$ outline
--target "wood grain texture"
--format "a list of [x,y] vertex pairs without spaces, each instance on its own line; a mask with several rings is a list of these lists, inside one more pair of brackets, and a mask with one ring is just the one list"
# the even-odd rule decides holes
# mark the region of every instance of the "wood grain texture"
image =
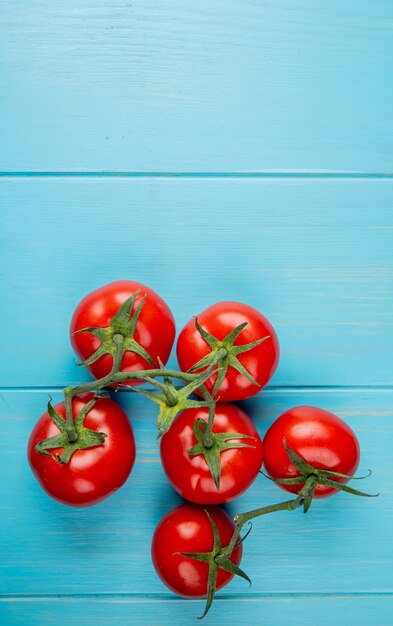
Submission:
[[325,1],[321,0],[277,1],[244,0],[186,1],[70,0],[66,3],[30,0],[11,3],[3,1],[1,60],[3,115],[1,121],[0,171],[32,170],[227,171],[285,170],[393,171],[393,124],[391,115],[393,48],[390,25],[393,17],[393,4],[387,0]]
[[[253,579],[252,589],[238,579],[220,593],[206,623],[217,626],[225,623],[308,626],[393,626],[392,528],[393,270],[393,82],[393,3],[388,0],[297,0],[222,0],[193,2],[176,0],[68,0],[67,4],[45,0],[0,1],[0,285],[0,604],[0,626],[37,626],[66,623],[78,626],[188,626],[202,610],[203,602],[188,602],[171,594],[156,577],[149,556],[151,535],[160,517],[181,501],[166,482],[159,460],[152,405],[128,391],[116,395],[134,424],[138,450],[136,466],[127,484],[108,501],[85,511],[64,507],[45,496],[33,478],[26,460],[26,440],[50,393],[59,401],[61,386],[89,379],[84,370],[76,368],[68,339],[68,324],[75,305],[89,290],[115,279],[131,277],[154,287],[173,309],[178,327],[215,300],[236,299],[255,305],[274,322],[281,344],[281,362],[269,388],[242,406],[254,419],[262,435],[273,420],[287,408],[301,404],[319,405],[342,416],[358,433],[362,451],[360,471],[375,470],[363,488],[382,493],[375,501],[342,495],[315,503],[309,515],[281,513],[256,522],[245,547],[243,566]],[[285,494],[261,476],[246,494],[226,508],[231,513],[279,501]]]
[[390,385],[393,373],[393,255],[393,180],[237,179],[104,179],[22,179],[3,180],[0,186],[0,203],[3,214],[0,277],[7,296],[0,301],[1,326],[0,348],[8,357],[1,376],[1,386],[64,386],[87,378],[88,374],[76,366],[68,340],[68,325],[76,304],[90,290],[113,280],[125,277],[142,281],[157,290],[174,311],[178,330],[190,318],[215,301],[233,299],[248,302],[265,313],[277,329],[283,354],[272,385]]
[[[77,626],[90,626],[93,622],[98,626],[131,626],[140,626],[147,623],[152,626],[182,626],[196,623],[195,616],[200,603],[187,601],[179,598],[165,599],[137,598],[59,598],[46,599],[16,599],[0,601],[0,615],[6,624],[37,626],[58,626],[60,615],[62,621],[71,623]],[[279,596],[273,596],[245,598],[241,597],[222,597],[215,600],[214,612],[209,615],[208,622],[210,626],[223,626],[223,616],[230,616],[232,622],[247,626],[256,623],[280,626],[289,622],[294,626],[330,626],[335,623],[344,626],[353,626],[355,614],[357,626],[392,626],[391,616],[393,607],[393,599],[391,595],[322,596]]]
[[[137,445],[137,461],[129,481],[113,496],[97,506],[84,509],[73,509],[55,502],[43,493],[28,467],[25,449],[32,426],[46,407],[47,394],[44,390],[1,392],[0,417],[3,428],[0,444],[1,474],[3,482],[0,515],[2,519],[0,577],[0,592],[5,595],[112,594],[173,597],[155,574],[150,559],[150,542],[155,526],[165,513],[182,502],[167,482],[161,467],[154,423],[155,411],[145,399],[131,392],[117,393],[116,398],[127,412],[134,426]],[[341,416],[358,434],[362,452],[359,476],[372,466],[374,473],[362,486],[371,492],[382,491],[378,499],[357,498],[344,494],[315,502],[309,515],[305,516],[301,511],[277,513],[255,521],[252,533],[245,544],[242,565],[254,582],[251,591],[241,579],[234,581],[223,593],[252,599],[253,594],[280,594],[393,592],[391,576],[393,549],[390,539],[393,499],[391,477],[393,466],[390,442],[393,434],[393,390],[346,390],[274,390],[263,392],[258,398],[242,403],[242,407],[252,416],[261,435],[285,409],[302,404],[321,406]],[[286,499],[285,493],[261,475],[243,496],[226,508],[232,514]],[[53,400],[61,399],[57,391]]]

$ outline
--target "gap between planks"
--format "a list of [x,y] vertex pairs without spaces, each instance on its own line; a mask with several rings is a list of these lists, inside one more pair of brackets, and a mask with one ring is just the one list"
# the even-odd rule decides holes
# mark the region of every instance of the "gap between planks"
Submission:
[[[179,598],[162,593],[148,594],[108,593],[84,593],[80,594],[35,594],[31,595],[23,594],[10,594],[0,596],[0,602],[13,602],[17,601],[26,602],[35,601],[39,602],[46,601],[56,601],[60,600],[67,601],[74,599],[90,601],[92,599],[102,601],[147,602],[161,601],[174,602],[189,602],[189,600],[184,598]],[[235,599],[239,601],[248,601],[270,598],[276,599],[295,598],[341,598],[364,597],[393,597],[393,592],[387,591],[372,591],[362,592],[355,591],[351,592],[272,592],[266,593],[260,592],[247,595],[246,593],[236,594],[231,593],[216,597],[214,602],[223,602]]]
[[0,172],[0,178],[132,178],[189,178],[196,179],[200,178],[223,179],[231,178],[268,179],[272,178],[285,179],[376,179],[381,180],[388,179],[393,179],[393,172],[368,172],[348,171],[344,172],[324,171],[271,171],[267,170],[258,172],[248,171],[242,172],[233,171],[229,172],[219,171],[204,172],[192,171],[177,172],[165,171],[156,172],[144,171],[52,171],[45,172],[43,171],[6,171]]

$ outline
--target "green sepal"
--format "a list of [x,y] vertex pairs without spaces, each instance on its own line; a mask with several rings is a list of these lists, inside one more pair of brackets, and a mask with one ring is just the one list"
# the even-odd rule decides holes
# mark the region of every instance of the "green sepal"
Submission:
[[124,339],[122,347],[124,353],[128,351],[136,353],[154,367],[156,366],[155,361],[145,348],[138,343],[134,338],[137,322],[143,306],[146,296],[141,299],[132,315],[131,311],[140,292],[136,291],[123,303],[112,318],[108,327],[100,328],[88,327],[75,331],[74,335],[84,332],[89,332],[100,339],[101,343],[97,350],[84,361],[77,365],[87,366],[92,364],[107,353],[114,357],[116,350],[116,344],[113,338],[116,334],[120,334]]
[[318,485],[327,486],[354,495],[364,497],[376,497],[380,494],[369,494],[350,487],[338,481],[330,479],[330,477],[344,478],[348,480],[361,480],[371,475],[371,469],[366,476],[357,477],[338,472],[316,468],[307,462],[289,446],[284,438],[283,443],[289,458],[298,471],[300,475],[292,478],[276,478],[272,479],[276,484],[289,485],[304,484],[295,501],[295,507],[302,506],[305,513],[309,510],[313,500],[315,490]]
[[296,468],[302,475],[307,474],[311,474],[315,472],[315,468],[312,465],[308,463],[300,456],[293,450],[288,445],[284,437],[283,442],[286,451],[291,461]]
[[197,317],[195,317],[195,325],[198,331],[207,344],[213,349],[211,350],[218,350],[220,346],[221,342],[215,337],[203,329],[200,325]]
[[165,385],[157,380],[147,375],[142,377],[143,380],[153,385],[157,390],[157,392],[153,392],[135,387],[132,390],[146,397],[159,407],[159,413],[157,418],[158,438],[167,432],[177,415],[182,411],[191,408],[200,408],[209,406],[210,402],[206,400],[196,400],[188,398],[197,388],[202,387],[204,382],[208,379],[211,374],[211,370],[195,376],[192,381],[179,389],[176,389],[172,382],[166,377]]
[[380,493],[373,494],[369,494],[350,487],[345,484],[341,483],[337,481],[330,480],[326,478],[324,484],[326,485],[353,495],[364,497],[378,497]]
[[[212,528],[213,536],[213,550],[202,553],[185,553],[183,552],[175,553],[207,564],[209,568],[208,576],[207,595],[205,608],[203,614],[197,619],[203,619],[208,612],[213,602],[215,596],[217,579],[218,572],[220,568],[230,573],[238,576],[246,580],[251,586],[251,581],[245,572],[230,560],[231,553],[227,555],[226,551],[228,547],[224,548],[221,543],[218,528],[206,509],[204,509]],[[238,546],[237,544],[234,548],[235,550]]]
[[[236,339],[247,324],[247,322],[243,322],[229,332],[222,341],[219,340],[200,326],[197,316],[194,322],[197,330],[207,344],[212,350],[190,368],[188,372],[194,372],[215,363],[219,360],[220,367],[217,373],[212,393],[214,399],[227,373],[229,367],[234,368],[252,384],[259,386],[259,384],[238,359],[238,355],[251,350],[269,338],[271,336],[266,336],[255,341],[241,345],[233,345]],[[222,349],[224,356],[219,357],[218,353]]]
[[115,332],[122,334],[129,324],[131,311],[136,299],[140,292],[141,291],[137,290],[127,299],[123,303],[119,308],[111,320],[111,324]]
[[248,582],[251,587],[251,580],[246,573],[229,559],[226,559],[223,561],[220,560],[219,565],[220,568],[223,569],[228,572],[238,576],[242,578]]
[[196,553],[190,552],[192,553],[179,552],[173,553],[175,554],[180,554],[180,555],[188,557],[201,562],[209,563],[210,561],[210,553]]
[[328,476],[333,476],[345,478],[349,480],[363,480],[368,477],[371,476],[372,472],[370,469],[367,474],[363,476],[353,476],[341,473],[328,470],[317,470],[321,473],[324,473]]
[[207,464],[218,492],[220,489],[221,466],[220,455],[222,451],[234,448],[253,448],[254,446],[237,441],[228,442],[229,440],[252,439],[256,440],[252,436],[240,433],[216,433],[212,432],[209,435],[212,445],[207,448],[205,440],[206,431],[208,431],[208,422],[198,417],[193,424],[193,431],[198,443],[191,447],[187,452],[191,456],[203,455]]
[[35,450],[41,454],[52,457],[53,455],[49,452],[47,452],[48,449],[63,448],[67,445],[68,441],[68,437],[67,437],[66,433],[61,433],[51,437],[38,443],[35,447]]
[[133,352],[137,354],[147,361],[147,362],[155,368],[156,364],[151,356],[145,348],[138,343],[135,339],[131,338],[125,338],[124,343],[124,348],[123,353],[127,351]]
[[47,405],[47,410],[51,418],[59,429],[61,432],[63,424],[64,420],[57,412],[51,403],[52,401],[52,396],[49,396],[49,399]]
[[115,353],[115,346],[113,342],[111,336],[110,338],[106,337],[102,342],[98,349],[84,361],[76,364],[78,367],[91,365],[99,359],[106,354],[110,354],[113,357]]
[[85,332],[89,332],[101,340],[105,339],[106,332],[106,328],[94,327],[85,327],[74,332],[73,334],[76,335]]
[[[67,464],[76,450],[85,449],[98,446],[103,444],[107,435],[104,433],[91,430],[84,427],[83,423],[86,416],[96,402],[96,397],[84,406],[78,415],[74,418],[74,425],[77,437],[76,441],[71,443],[68,438],[66,430],[66,420],[60,416],[52,405],[50,399],[48,403],[48,412],[51,418],[59,429],[59,434],[46,439],[40,442],[35,446],[35,450],[42,455],[49,456],[58,462],[63,464]],[[63,448],[62,455],[53,455],[47,450]]]

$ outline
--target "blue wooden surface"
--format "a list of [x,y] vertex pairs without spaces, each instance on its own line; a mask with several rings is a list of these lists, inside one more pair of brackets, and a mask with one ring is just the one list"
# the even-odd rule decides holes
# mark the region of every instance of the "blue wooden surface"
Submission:
[[[309,515],[280,513],[257,523],[245,547],[243,566],[253,579],[252,590],[236,579],[220,593],[206,623],[218,625],[232,619],[241,624],[348,626],[392,626],[392,515],[393,235],[392,117],[393,5],[387,0],[332,0],[213,2],[81,0],[1,3],[0,275],[3,295],[0,300],[0,425],[0,624],[94,624],[192,624],[203,603],[176,599],[155,576],[149,557],[150,537],[159,519],[180,500],[167,484],[159,462],[154,426],[154,408],[126,391],[115,396],[132,418],[138,446],[136,467],[124,488],[99,506],[80,511],[63,507],[42,494],[27,465],[24,449],[32,426],[44,409],[48,393],[59,399],[63,385],[89,379],[87,374],[76,367],[68,339],[68,323],[76,302],[89,290],[116,278],[132,278],[151,285],[165,298],[175,313],[178,329],[191,316],[216,300],[232,298],[249,302],[266,313],[277,329],[282,349],[280,365],[268,389],[241,406],[252,415],[262,435],[281,411],[298,404],[314,404],[340,414],[357,432],[362,448],[360,471],[375,469],[367,488],[382,491],[379,500],[352,499],[344,494],[316,503]],[[283,494],[262,477],[229,509],[230,513],[277,501]]]
[[[142,178],[46,179],[31,177],[19,179],[4,179],[0,187],[0,196],[7,218],[3,230],[3,259],[0,268],[8,296],[0,301],[5,333],[1,333],[0,347],[10,355],[2,379],[3,386],[63,386],[89,377],[81,368],[75,368],[67,336],[69,322],[76,302],[92,289],[120,277],[132,276],[156,289],[175,311],[177,328],[214,301],[229,299],[243,300],[262,310],[278,329],[283,355],[272,385],[317,385],[390,384],[393,373],[393,256],[391,251],[393,219],[393,180],[345,179],[244,179]],[[20,346],[11,350],[13,339],[7,328],[21,322],[29,332],[23,343],[23,355],[36,366],[20,369]]]
[[197,0],[69,0],[65,3],[42,0],[21,0],[11,3],[2,0],[5,16],[2,47],[2,71],[6,87],[2,95],[7,115],[1,119],[2,145],[0,171],[34,170],[236,171],[285,169],[300,170],[392,171],[393,120],[391,114],[393,51],[391,28],[393,5],[389,0],[275,0]]

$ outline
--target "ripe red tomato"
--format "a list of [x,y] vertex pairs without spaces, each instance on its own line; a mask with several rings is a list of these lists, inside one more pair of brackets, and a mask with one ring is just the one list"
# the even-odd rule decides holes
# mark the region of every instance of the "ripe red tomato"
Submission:
[[[139,290],[131,311],[131,315],[135,312],[143,297],[146,296],[138,318],[134,337],[135,341],[151,356],[154,364],[150,363],[141,355],[134,351],[126,351],[123,357],[121,367],[121,371],[133,371],[147,369],[159,366],[159,358],[164,365],[169,357],[175,337],[175,324],[173,316],[169,308],[162,298],[150,288],[138,282],[129,280],[123,280],[110,283],[90,293],[84,297],[77,307],[73,315],[70,328],[71,342],[76,353],[81,360],[85,361],[97,351],[102,343],[101,339],[90,332],[74,333],[84,328],[108,328],[112,319],[124,302],[134,293]],[[113,356],[109,354],[104,354],[87,366],[92,375],[97,379],[105,376],[110,373],[113,363]],[[134,381],[129,381],[123,384],[132,385],[139,384]]]
[[[178,553],[205,553],[213,550],[214,541],[212,527],[204,508],[189,504],[184,504],[169,512],[159,523],[154,534],[152,544],[152,558],[154,566],[161,580],[174,592],[185,597],[202,598],[207,596],[208,576],[208,564],[185,556]],[[212,506],[206,509],[217,527],[219,532],[222,547],[225,548],[229,544],[235,528],[234,524],[227,514],[221,508]],[[216,589],[220,589],[231,581],[234,574],[219,568],[217,578]],[[237,565],[241,562],[242,548],[241,545],[232,552],[230,560]]]
[[[279,346],[277,336],[271,324],[260,312],[248,305],[236,302],[220,302],[211,306],[196,317],[201,327],[221,343],[230,332],[241,324],[247,322],[246,326],[242,329],[234,340],[232,345],[226,345],[229,356],[222,360],[219,365],[224,376],[216,395],[222,403],[246,399],[257,393],[269,381],[277,366],[279,355]],[[188,371],[202,359],[214,351],[207,341],[203,338],[197,328],[195,319],[191,319],[182,329],[177,342],[177,357],[181,370]],[[255,347],[242,351],[238,351],[239,346],[248,344],[263,338],[267,338]],[[208,390],[212,393],[218,373],[211,376],[205,384]],[[247,373],[257,384],[246,378]],[[202,371],[203,367],[195,371]]]
[[[68,505],[81,507],[96,504],[120,488],[127,479],[133,467],[136,452],[133,431],[127,415],[117,404],[108,398],[98,398],[83,422],[85,427],[97,432],[104,432],[107,436],[103,444],[95,447],[75,451],[67,464],[61,464],[52,456],[44,456],[35,450],[35,446],[40,442],[59,433],[59,429],[46,412],[40,417],[31,434],[28,444],[28,459],[33,472],[45,492],[57,500]],[[92,394],[83,394],[72,399],[73,419],[92,398]],[[54,407],[58,414],[65,419],[65,404],[62,402]],[[51,449],[50,454],[61,453],[61,449]]]
[[220,490],[218,491],[203,453],[192,457],[187,451],[199,443],[193,431],[197,418],[208,422],[208,408],[186,409],[178,415],[167,432],[162,436],[160,450],[163,467],[170,482],[183,498],[199,504],[219,504],[227,502],[244,492],[256,478],[261,467],[263,456],[263,445],[257,431],[250,418],[239,408],[233,405],[220,403],[216,407],[213,428],[213,441],[215,433],[241,433],[253,439],[227,439],[225,442],[249,446],[218,451],[220,442],[216,440],[213,445],[213,452],[220,461],[221,465]]
[[[300,406],[288,410],[277,419],[268,430],[264,439],[264,465],[269,476],[274,479],[285,478],[291,478],[301,475],[290,460],[283,444],[284,438],[291,449],[311,465],[318,469],[329,470],[352,476],[358,467],[360,453],[358,441],[355,434],[349,426],[334,414],[319,408],[308,406]],[[329,486],[318,484],[315,490],[314,497],[327,497],[338,491]],[[284,485],[277,483],[281,488],[297,494],[304,485]],[[349,480],[332,476],[331,479],[345,484]]]

